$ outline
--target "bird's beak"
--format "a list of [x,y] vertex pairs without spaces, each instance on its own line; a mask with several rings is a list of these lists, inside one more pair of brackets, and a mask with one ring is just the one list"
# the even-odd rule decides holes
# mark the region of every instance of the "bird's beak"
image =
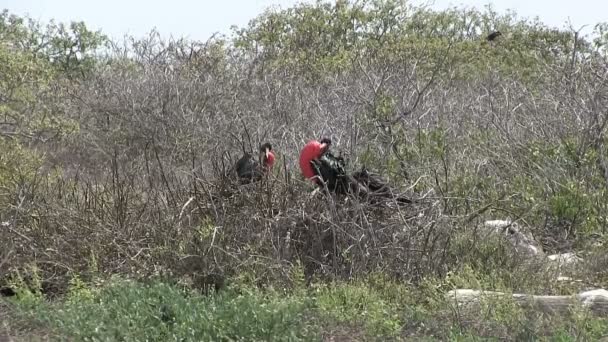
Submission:
[[270,151],[268,148],[265,148],[265,155],[266,159],[268,159]]

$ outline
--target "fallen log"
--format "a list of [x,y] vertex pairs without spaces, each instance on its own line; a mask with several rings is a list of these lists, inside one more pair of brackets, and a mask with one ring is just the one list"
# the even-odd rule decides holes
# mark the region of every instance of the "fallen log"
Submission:
[[[591,311],[593,314],[604,315],[608,314],[608,291],[604,289],[597,289],[583,292],[572,296],[556,296],[542,295],[514,294],[510,295],[514,302],[524,307],[539,310],[547,314],[566,313],[573,308],[580,306]],[[494,299],[509,296],[508,294],[501,292],[466,289],[458,289],[447,292],[447,298],[452,301],[460,307],[466,307],[478,305],[482,299]]]
[[574,253],[570,252],[572,253],[567,253],[555,254],[547,256],[547,259],[555,263],[559,266],[567,266],[572,265],[578,262],[581,262],[583,259],[579,257]]
[[541,247],[536,243],[531,235],[524,233],[518,223],[507,220],[487,220],[482,226],[488,236],[493,234],[499,236],[501,236],[511,243],[517,252],[531,257],[544,255]]

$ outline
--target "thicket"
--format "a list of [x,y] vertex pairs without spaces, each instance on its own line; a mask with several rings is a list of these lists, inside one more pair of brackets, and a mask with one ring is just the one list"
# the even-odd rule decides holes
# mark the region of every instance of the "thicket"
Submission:
[[[606,134],[608,119],[608,24],[596,24],[592,37],[583,36],[574,29],[553,29],[539,22],[493,11],[455,8],[437,12],[396,0],[301,4],[285,10],[265,12],[228,36],[215,36],[204,42],[161,38],[154,30],[148,37],[112,41],[81,23],[45,25],[4,12],[0,15],[0,217],[0,283],[37,283],[46,294],[64,294],[69,279],[77,275],[88,281],[117,274],[138,279],[161,276],[206,286],[218,279],[260,286],[293,286],[293,273],[303,268],[308,282],[360,279],[378,273],[402,283],[414,284],[470,270],[479,277],[491,277],[488,287],[553,293],[567,290],[544,281],[537,267],[514,255],[508,247],[479,238],[476,227],[485,219],[509,218],[525,225],[547,252],[586,251],[591,261],[578,276],[591,284],[606,284],[608,277],[604,243],[608,224],[608,151]],[[372,208],[356,201],[310,195],[313,186],[303,180],[296,165],[299,150],[307,140],[329,135],[353,169],[366,165],[421,201],[406,208]],[[224,175],[243,152],[267,140],[272,143],[279,157],[269,181],[240,188]],[[484,37],[497,29],[504,34],[490,43]]]

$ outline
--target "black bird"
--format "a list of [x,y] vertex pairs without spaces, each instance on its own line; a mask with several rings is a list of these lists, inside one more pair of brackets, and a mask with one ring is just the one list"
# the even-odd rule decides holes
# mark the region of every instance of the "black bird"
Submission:
[[401,196],[394,196],[393,191],[387,183],[377,175],[369,172],[364,166],[361,170],[350,175],[345,170],[346,163],[343,158],[334,156],[329,150],[331,143],[331,139],[325,138],[320,141],[315,140],[308,142],[301,152],[300,157],[300,167],[304,176],[319,185],[327,188],[328,191],[338,194],[353,194],[364,200],[375,201],[381,198],[387,199],[392,198],[401,203],[411,203],[411,200]]
[[493,41],[497,38],[503,34],[499,31],[495,31],[488,35],[486,38],[487,41]]
[[252,182],[256,182],[262,179],[262,177],[270,171],[273,166],[276,157],[272,151],[272,145],[269,143],[265,143],[260,146],[259,154],[260,153],[258,160],[252,156],[252,154],[246,152],[235,164],[234,169],[241,184],[247,184]]
[[365,166],[359,171],[353,173],[352,177],[361,185],[368,190],[368,194],[377,197],[390,198],[394,198],[397,202],[404,203],[412,203],[412,200],[409,199],[400,195],[396,195],[393,190],[383,178],[379,175],[368,171]]
[[16,295],[16,292],[10,287],[1,287],[0,290],[0,296],[7,297],[11,297]]

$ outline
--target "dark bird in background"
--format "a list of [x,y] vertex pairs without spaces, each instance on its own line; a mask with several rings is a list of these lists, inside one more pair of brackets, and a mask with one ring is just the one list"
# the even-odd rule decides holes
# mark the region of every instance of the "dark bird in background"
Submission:
[[8,287],[3,287],[1,288],[0,289],[0,296],[7,297],[11,297],[16,295],[16,293],[12,288]]
[[495,31],[488,35],[486,38],[487,41],[493,41],[497,38],[503,34],[499,31]]
[[272,145],[267,142],[260,146],[259,155],[257,160],[252,154],[246,152],[235,164],[234,169],[241,184],[246,184],[259,181],[265,175],[270,172],[274,164],[275,156],[272,150]]
[[319,141],[313,140],[307,143],[301,151],[299,163],[301,171],[305,178],[309,179],[316,184],[325,188],[330,192],[338,194],[353,194],[364,200],[368,200],[373,201],[381,198],[388,199],[394,199],[401,203],[411,203],[411,200],[401,196],[397,196],[393,195],[393,190],[382,178],[375,174],[371,173],[364,167],[350,176],[345,169],[346,164],[343,158],[334,156],[329,150],[332,141],[328,138],[324,138]]
[[404,203],[412,203],[411,200],[402,196],[394,196],[394,191],[383,178],[379,175],[368,171],[366,167],[362,167],[361,170],[356,172],[351,176],[371,194],[375,196],[386,198],[392,198],[394,197],[397,202]]

